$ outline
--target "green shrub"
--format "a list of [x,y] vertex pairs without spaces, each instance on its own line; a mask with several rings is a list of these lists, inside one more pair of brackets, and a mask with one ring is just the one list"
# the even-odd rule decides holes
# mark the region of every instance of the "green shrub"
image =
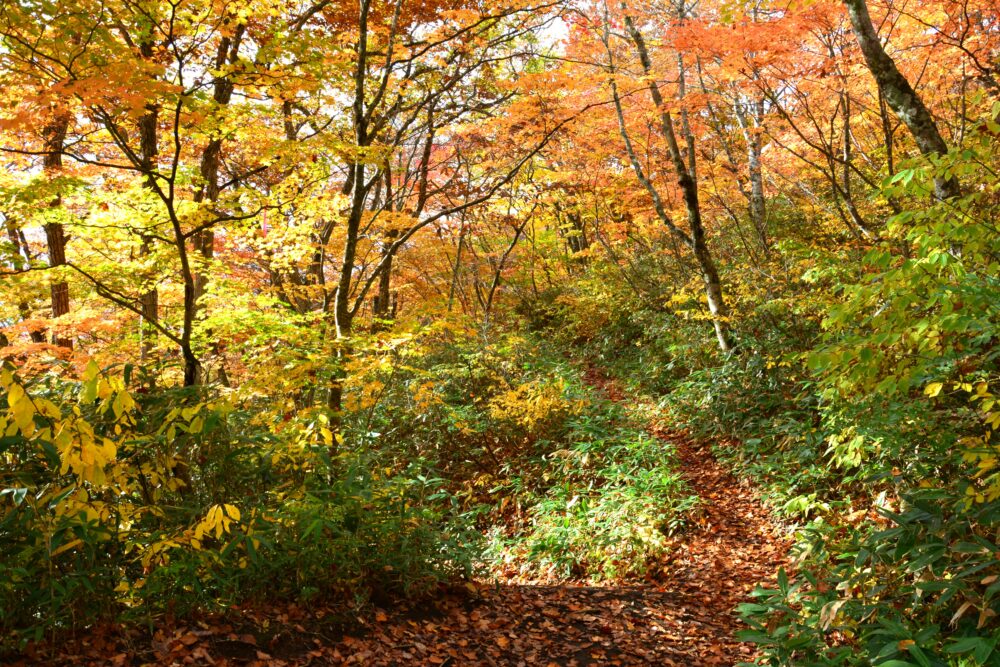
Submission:
[[477,534],[439,478],[417,460],[395,475],[379,464],[376,449],[353,451],[337,445],[322,413],[289,422],[277,432],[258,426],[262,411],[252,402],[240,406],[211,395],[212,390],[146,390],[132,398],[121,375],[99,373],[95,366],[80,383],[52,379],[25,386],[5,370],[3,402],[11,407],[0,418],[4,435],[0,443],[0,621],[3,650],[117,618],[145,621],[161,614],[223,609],[232,604],[258,600],[323,598],[349,606],[370,595],[392,593],[415,595],[430,591],[437,582],[469,574],[478,551]]
[[546,474],[548,485],[525,490],[523,484],[509,486],[503,490],[524,508],[520,521],[506,530],[494,529],[488,554],[497,562],[518,567],[522,573],[543,572],[563,577],[614,579],[643,574],[650,563],[669,549],[667,537],[684,527],[686,514],[695,506],[697,498],[689,495],[677,472],[673,446],[622,422],[625,416],[611,412],[576,418],[568,448],[552,452]]

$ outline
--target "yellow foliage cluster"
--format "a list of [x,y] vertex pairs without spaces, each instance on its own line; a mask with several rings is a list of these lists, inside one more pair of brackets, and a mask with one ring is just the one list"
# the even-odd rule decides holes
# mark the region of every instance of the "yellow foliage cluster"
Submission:
[[[22,498],[36,508],[37,528],[49,536],[68,521],[102,526],[103,530],[92,533],[102,540],[119,539],[127,552],[135,553],[144,568],[166,560],[169,549],[184,546],[200,549],[207,536],[220,537],[241,521],[240,510],[231,504],[214,505],[193,527],[150,543],[134,532],[138,519],[144,515],[163,516],[157,502],[165,491],[176,491],[185,485],[175,471],[182,465],[178,455],[152,455],[141,460],[119,454],[127,442],[132,449],[143,436],[135,430],[138,407],[121,378],[104,375],[93,361],[89,363],[83,375],[77,403],[61,409],[48,399],[32,395],[9,369],[0,370],[0,389],[6,396],[6,410],[0,408],[0,433],[7,438],[20,436],[33,446],[42,465],[46,451],[58,454],[58,467],[49,466],[50,479],[38,488],[31,488]],[[228,405],[202,403],[170,411],[154,436],[174,437],[180,429],[188,433],[200,433],[204,425],[203,411],[226,412]],[[83,540],[75,539],[49,549],[50,559],[79,547]],[[98,428],[85,416],[83,409],[92,408],[107,421]]]
[[566,384],[561,378],[553,382],[534,381],[514,387],[495,396],[490,400],[488,408],[491,417],[499,421],[513,422],[527,431],[532,432],[542,429],[548,424],[572,414],[577,414],[583,409],[585,402],[581,400],[571,400],[566,397]]
[[[965,448],[963,459],[976,465],[975,479],[979,481],[979,486],[970,486],[967,491],[969,503],[992,502],[1000,497],[1000,445],[996,441],[996,435],[1000,428],[1000,400],[992,392],[988,382],[955,382],[950,385],[954,391],[968,393],[968,400],[977,406],[984,428],[983,433],[962,439],[961,443]],[[946,384],[942,382],[934,382],[925,386],[924,394],[930,397],[937,397],[945,390]]]
[[233,524],[239,523],[241,516],[239,509],[229,504],[219,504],[211,506],[206,515],[195,527],[193,533],[194,546],[200,547],[201,542],[208,535],[214,533],[215,539],[221,539],[223,533],[229,533]]
[[[37,443],[49,442],[54,443],[61,461],[60,475],[71,473],[81,481],[100,487],[107,483],[110,470],[117,454],[117,444],[109,438],[95,434],[93,427],[82,417],[79,408],[75,407],[66,415],[48,399],[31,397],[8,369],[0,372],[0,386],[7,395],[8,412],[0,417],[0,428],[7,438],[18,434]],[[119,435],[132,423],[128,414],[136,405],[124,387],[114,386],[98,374],[96,366],[92,362],[85,373],[81,401],[101,400],[101,412],[113,411],[115,419],[114,432]],[[36,424],[36,416],[42,418]]]
[[428,380],[423,382],[413,384],[410,389],[411,393],[416,409],[422,412],[426,412],[433,406],[443,403],[442,399],[435,390],[435,382]]
[[288,433],[288,445],[276,450],[271,455],[271,463],[276,466],[281,466],[284,471],[304,472],[312,468],[318,461],[313,452],[315,448],[320,447],[328,451],[332,450],[344,442],[343,434],[332,430],[329,415],[319,412],[311,419],[294,423]]

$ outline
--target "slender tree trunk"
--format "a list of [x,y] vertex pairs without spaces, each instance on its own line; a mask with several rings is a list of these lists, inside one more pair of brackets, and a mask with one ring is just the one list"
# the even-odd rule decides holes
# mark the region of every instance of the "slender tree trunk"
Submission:
[[[358,162],[353,165],[355,175],[351,209],[347,223],[343,258],[334,300],[334,322],[335,332],[339,347],[338,352],[339,361],[331,382],[328,405],[331,410],[337,413],[341,412],[344,383],[347,379],[345,366],[350,356],[349,340],[352,334],[353,316],[350,297],[360,227],[365,206],[367,191],[365,187],[365,168],[363,163]],[[361,137],[363,131],[359,129],[358,133]]]
[[[200,173],[205,183],[196,195],[195,200],[199,202],[206,201],[213,202],[217,201],[219,192],[218,177],[222,143],[220,139],[211,139],[203,152],[200,167]],[[204,265],[210,263],[214,256],[215,231],[211,228],[199,231],[193,238],[193,244]],[[207,274],[204,268],[196,273],[196,285],[195,300],[199,302],[205,293],[207,282]]]
[[502,274],[508,259],[515,249],[522,234],[532,219],[530,215],[520,226],[516,228],[514,236],[511,242],[499,259],[495,267],[493,278],[483,305],[484,311],[484,327],[489,325],[496,292],[502,279]]
[[575,255],[589,249],[589,241],[586,234],[586,230],[581,213],[577,210],[566,212],[566,219],[568,220],[570,229],[567,239],[571,253]]
[[[152,190],[155,186],[153,173],[155,169],[155,160],[158,153],[157,133],[158,117],[158,108],[153,105],[148,105],[145,113],[139,121],[141,167],[147,173],[145,186]],[[156,327],[152,325],[158,321],[158,292],[155,284],[140,295],[141,315],[140,323],[142,340],[140,347],[140,362],[146,364],[150,351],[155,347]],[[141,250],[142,255],[149,255],[154,240],[149,236],[143,236]],[[153,58],[152,44],[145,42],[139,46],[142,55],[147,58]]]
[[759,99],[754,102],[754,110],[752,114],[747,114],[741,103],[737,101],[735,105],[736,116],[742,131],[747,150],[747,163],[750,186],[749,201],[749,210],[750,216],[765,256],[769,256],[770,248],[770,242],[767,228],[766,207],[762,168],[762,139],[759,130],[763,118],[764,108],[763,99]]
[[[195,201],[199,203],[205,201],[216,202],[220,193],[218,179],[222,148],[222,137],[215,136],[209,140],[201,156],[199,171],[203,182],[201,187],[195,195]],[[240,46],[246,25],[240,23],[233,35],[224,37],[220,40],[215,63],[217,70],[237,61]],[[216,77],[213,83],[213,98],[217,107],[221,109],[230,103],[235,86],[227,75]],[[214,256],[214,244],[215,236],[213,228],[207,228],[194,235],[194,246],[205,262],[211,261]],[[196,277],[196,302],[204,293],[208,277],[200,270]]]
[[[691,246],[701,271],[708,304],[720,349],[728,354],[734,350],[728,326],[728,311],[716,265],[707,244],[701,215],[694,166],[693,136],[687,131],[688,164],[686,164],[677,141],[670,112],[668,111],[652,72],[652,64],[645,42],[632,17],[626,15],[625,22],[630,36],[635,46],[648,82],[648,88],[660,116],[661,128],[668,145],[670,155],[685,205],[690,231]],[[683,80],[683,63],[679,60],[679,67]]]
[[[30,266],[31,259],[30,252],[26,244],[22,242],[22,238],[12,219],[7,215],[5,215],[5,225],[9,240],[13,247],[15,252],[23,261],[23,266]],[[26,300],[22,299],[18,301],[18,311],[23,321],[31,318],[31,309],[29,304]],[[44,331],[33,329],[28,332],[32,343],[44,343],[46,339]],[[14,268],[17,268],[21,261],[20,259]]]
[[[753,101],[752,112],[753,125],[752,129],[745,123],[744,130],[747,134],[748,169],[751,186],[751,194],[750,207],[753,219],[765,258],[770,257],[770,241],[767,225],[767,215],[762,166],[762,134],[765,111],[765,100],[762,95],[758,95]],[[758,21],[758,4],[752,8],[751,16],[754,23]]]
[[[948,153],[948,148],[930,112],[921,99],[884,49],[872,22],[865,0],[844,0],[854,32],[869,69],[876,81],[888,105],[910,131],[922,154],[931,157]],[[942,200],[960,195],[960,187],[957,179],[935,177],[935,195]]]
[[464,222],[464,213],[463,216],[463,222],[460,231],[456,253],[455,262],[453,269],[452,278],[449,289],[447,311],[451,312],[452,310],[460,276],[462,254],[464,248],[467,231]]
[[[222,149],[222,138],[214,135],[208,142],[202,154],[199,169],[203,182],[202,186],[195,195],[195,202],[217,202],[220,190],[218,181]],[[211,226],[200,231],[193,236],[193,246],[200,258],[200,267],[196,264],[193,293],[191,294],[193,310],[196,315],[200,307],[200,302],[205,293],[208,279],[207,268],[214,257],[215,231]],[[239,23],[232,36],[225,36],[220,40],[215,63],[217,69],[221,69],[227,65],[237,62],[240,45],[247,26],[243,23]],[[213,98],[219,110],[229,104],[235,87],[228,75],[217,76],[213,83]],[[193,384],[203,381],[199,373],[195,377]],[[218,354],[218,345],[214,344],[213,351]]]
[[834,189],[838,190],[853,223],[866,237],[871,238],[875,236],[861,214],[854,199],[851,178],[853,151],[851,123],[851,109],[850,98],[845,82],[840,97],[840,105],[842,113],[841,160],[841,185],[837,185],[837,166],[832,153],[834,149],[834,139],[831,135],[830,143],[829,168]]
[[[60,112],[43,128],[43,134],[45,153],[43,160],[43,169],[47,178],[52,179],[58,178],[62,171],[62,155],[69,122],[69,113]],[[64,227],[60,222],[51,221],[45,225],[48,258],[50,267],[57,268],[66,264],[65,248],[66,238]],[[52,283],[50,289],[51,313],[53,320],[69,313],[70,305],[68,284],[62,279]],[[72,340],[54,335],[53,341],[57,346],[72,348]],[[56,195],[50,203],[50,207],[55,210],[61,208],[62,202],[60,195]]]
[[374,301],[373,316],[375,321],[373,326],[374,330],[385,330],[389,322],[395,315],[392,305],[391,278],[394,259],[393,242],[398,236],[398,230],[388,230],[383,244],[381,265],[383,267],[379,276],[378,290]]
[[893,128],[884,94],[880,88],[878,92],[879,109],[883,141],[886,151],[886,161],[887,171],[890,177],[895,174],[894,146],[894,128]]
[[[334,324],[337,341],[339,362],[332,378],[327,406],[336,413],[341,412],[344,383],[346,379],[346,363],[350,355],[349,340],[352,334],[353,314],[351,304],[351,291],[359,233],[369,188],[365,181],[366,168],[359,155],[354,157],[351,167],[352,199],[345,232],[345,240],[342,262],[334,299]],[[367,111],[365,101],[365,85],[367,77],[367,41],[370,0],[360,0],[358,23],[359,31],[352,116],[355,144],[358,152],[369,144]]]
[[843,187],[846,199],[853,201],[852,193],[851,174],[851,162],[853,157],[852,148],[851,125],[851,108],[849,95],[845,89],[842,95],[843,125],[842,128],[842,155]]

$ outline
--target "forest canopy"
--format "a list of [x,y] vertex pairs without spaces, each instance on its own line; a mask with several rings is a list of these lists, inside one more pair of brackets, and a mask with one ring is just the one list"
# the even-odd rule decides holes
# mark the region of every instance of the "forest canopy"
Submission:
[[[169,664],[182,653],[198,664],[244,660],[232,646],[252,646],[259,663],[506,664],[587,654],[599,664],[998,665],[1000,654],[1000,4],[982,0],[3,0],[0,20],[0,657],[66,664]],[[430,599],[464,618],[467,603],[489,615],[524,594],[567,615],[630,584],[654,610],[653,589],[692,597],[714,619],[689,636],[598,629],[585,648],[530,649],[508,630],[454,621],[448,639],[419,641],[400,658],[393,628],[425,622],[406,611]],[[261,627],[292,627],[309,647],[277,658]],[[341,637],[369,633],[364,645],[309,630],[334,617]],[[712,578],[737,583],[714,594]]]

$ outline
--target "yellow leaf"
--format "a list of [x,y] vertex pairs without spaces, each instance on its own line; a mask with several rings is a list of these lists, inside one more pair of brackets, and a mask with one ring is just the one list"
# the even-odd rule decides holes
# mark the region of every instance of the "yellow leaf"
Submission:
[[92,358],[88,363],[83,374],[82,378],[86,383],[94,379],[99,375],[100,371],[98,366]]
[[97,384],[97,396],[102,399],[106,399],[110,397],[113,392],[111,385],[105,379],[101,378]]
[[20,385],[14,384],[9,387],[7,401],[9,406],[13,408],[24,398],[25,394],[23,389]]
[[57,406],[47,399],[42,398],[35,401],[39,411],[44,416],[57,419],[61,418],[61,412]]
[[[21,397],[17,402],[11,406],[14,420],[18,427],[25,436],[31,436],[34,431],[34,421],[33,421],[35,410],[31,400],[26,397],[22,390]],[[12,401],[13,391],[7,398]]]
[[223,507],[226,514],[236,522],[240,521],[241,515],[240,510],[236,507],[226,503]]
[[934,397],[938,396],[941,392],[943,388],[943,383],[938,382],[934,382],[927,385],[924,391],[925,395],[930,397]]
[[76,539],[72,541],[61,546],[55,550],[50,554],[50,558],[54,557],[79,545],[83,543],[81,539]]

